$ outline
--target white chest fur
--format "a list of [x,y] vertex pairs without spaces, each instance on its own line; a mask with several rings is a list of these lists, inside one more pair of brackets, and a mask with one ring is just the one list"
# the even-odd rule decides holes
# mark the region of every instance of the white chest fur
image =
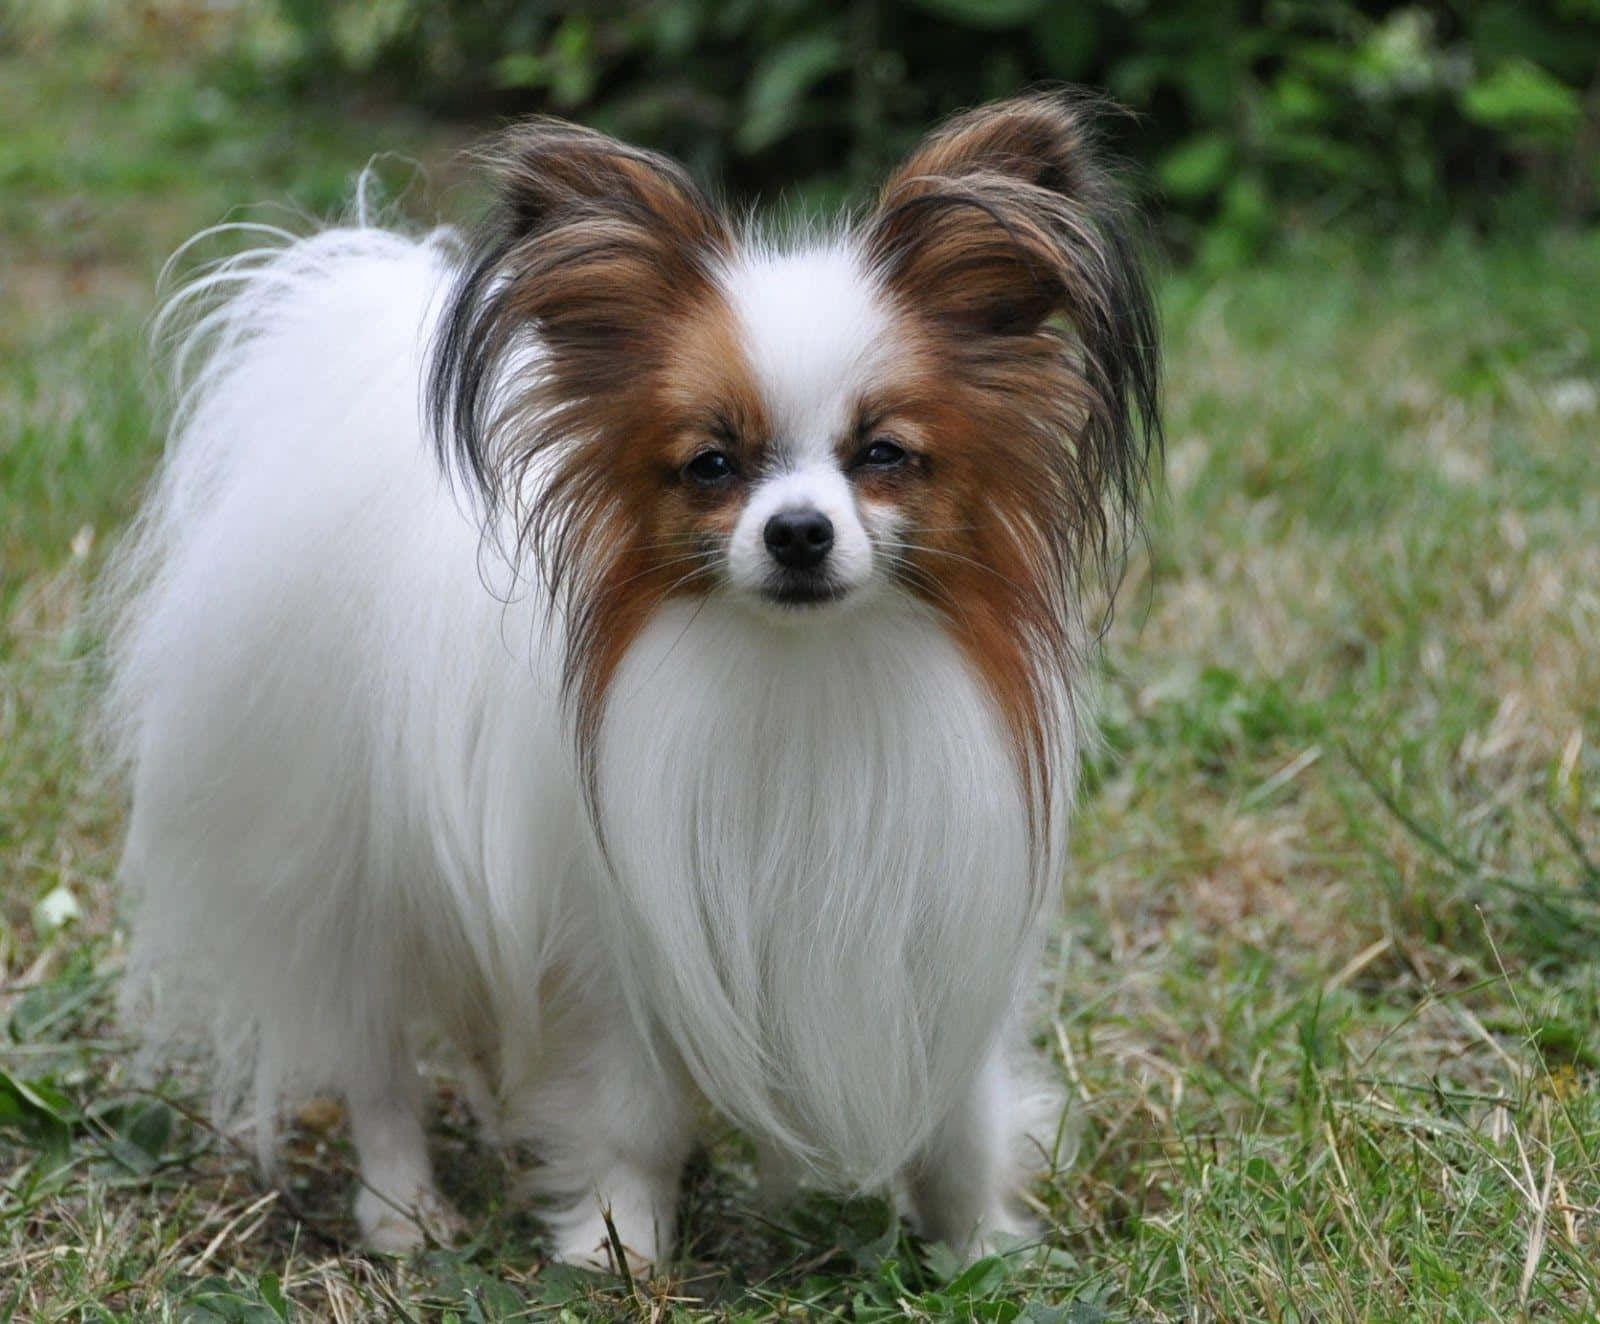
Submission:
[[713,1104],[748,1129],[798,1153],[831,1178],[865,1185],[884,1179],[922,1144],[993,1041],[1031,962],[1038,896],[1031,888],[1027,819],[1009,744],[983,687],[934,617],[910,605],[872,603],[831,620],[773,624],[737,605],[712,602],[666,610],[645,629],[614,679],[598,750],[597,800],[614,873],[607,898],[627,943],[618,972],[636,1013],[665,1037]]

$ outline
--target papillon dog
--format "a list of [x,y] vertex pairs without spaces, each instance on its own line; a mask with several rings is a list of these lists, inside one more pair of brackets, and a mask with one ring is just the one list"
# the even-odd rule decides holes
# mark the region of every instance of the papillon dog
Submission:
[[362,1175],[355,1216],[370,1247],[399,1252],[453,1226],[429,1163],[418,1055],[447,1053],[501,1137],[528,1146],[557,1258],[647,1269],[672,1251],[680,1170],[709,1118],[748,1134],[766,1192],[892,1190],[919,1231],[975,1255],[1022,1229],[1026,1152],[1051,1145],[1020,1044],[1033,971],[1053,909],[1078,765],[1089,735],[1087,662],[1159,439],[1155,318],[1128,200],[1098,151],[1088,103],[1039,93],[965,113],[927,137],[866,210],[824,227],[737,224],[671,160],[551,118],[517,124],[490,148],[497,200],[479,233],[409,236],[365,222],[274,242],[207,270],[178,295],[177,397],[164,467],[111,572],[107,710],[132,789],[122,876],[134,899],[124,1011],[156,1050],[205,1048],[221,1100],[250,1122],[267,1159],[282,1108],[310,1091],[342,1094]]

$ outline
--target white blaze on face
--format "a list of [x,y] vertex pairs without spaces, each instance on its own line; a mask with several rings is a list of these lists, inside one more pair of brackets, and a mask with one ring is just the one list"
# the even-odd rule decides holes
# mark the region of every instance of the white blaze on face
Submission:
[[759,592],[770,580],[772,564],[762,538],[768,519],[783,510],[812,508],[831,520],[835,539],[828,563],[833,582],[841,589],[857,590],[870,582],[877,564],[870,534],[883,538],[894,530],[892,512],[859,510],[849,479],[841,470],[837,446],[855,428],[858,404],[888,362],[891,319],[885,300],[853,249],[831,244],[788,253],[754,249],[723,271],[723,284],[742,331],[743,344],[773,427],[771,468],[757,480],[733,532],[727,553],[730,582],[744,591]]

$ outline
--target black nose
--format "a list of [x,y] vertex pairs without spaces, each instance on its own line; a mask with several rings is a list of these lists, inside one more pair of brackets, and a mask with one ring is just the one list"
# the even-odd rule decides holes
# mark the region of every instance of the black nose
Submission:
[[781,565],[790,569],[810,569],[820,564],[827,555],[833,543],[834,536],[832,522],[816,509],[794,509],[779,512],[770,518],[764,528],[764,542],[772,557]]

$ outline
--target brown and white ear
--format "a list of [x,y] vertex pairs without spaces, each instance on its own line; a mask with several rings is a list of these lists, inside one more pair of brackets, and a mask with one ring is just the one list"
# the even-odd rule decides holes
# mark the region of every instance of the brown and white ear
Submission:
[[997,103],[964,113],[933,132],[887,182],[867,226],[871,252],[886,278],[902,295],[977,330],[1027,333],[1054,313],[1115,316],[1118,310],[1095,305],[1115,300],[1124,317],[1138,311],[1142,277],[1132,246],[1126,198],[1096,150],[1092,105],[1057,94],[1035,94]]
[[1156,311],[1145,273],[1132,206],[1096,144],[1094,102],[1058,93],[1041,93],[1007,100],[964,113],[934,132],[887,181],[863,231],[870,265],[903,308],[949,333],[941,337],[952,353],[991,361],[1002,337],[1015,353],[1048,354],[1072,364],[1073,394],[1082,396],[1084,417],[1073,440],[1083,462],[1094,466],[1130,505],[1144,472],[1146,447],[1158,441],[1159,358]]
[[929,134],[913,155],[896,170],[883,187],[882,203],[938,187],[936,182],[984,173],[1002,176],[1060,194],[1082,194],[1094,187],[1097,169],[1090,105],[1057,93],[1039,93],[993,103],[959,114]]
[[[502,436],[543,404],[578,411],[589,402],[623,392],[687,306],[713,289],[715,264],[732,246],[731,230],[721,212],[676,162],[577,125],[536,117],[508,129],[485,156],[497,177],[498,197],[451,294],[434,347],[427,399],[442,457],[493,502],[507,485],[506,466],[525,462],[538,439]],[[560,384],[559,399],[507,394],[503,377],[510,357],[537,340],[540,382]]]
[[662,155],[628,145],[595,130],[550,117],[533,117],[507,129],[484,155],[499,177],[501,204],[513,229],[525,235],[555,228],[567,222],[601,214],[630,218],[647,228],[664,232],[689,243],[720,244],[727,240],[726,228],[720,214],[679,164]]

